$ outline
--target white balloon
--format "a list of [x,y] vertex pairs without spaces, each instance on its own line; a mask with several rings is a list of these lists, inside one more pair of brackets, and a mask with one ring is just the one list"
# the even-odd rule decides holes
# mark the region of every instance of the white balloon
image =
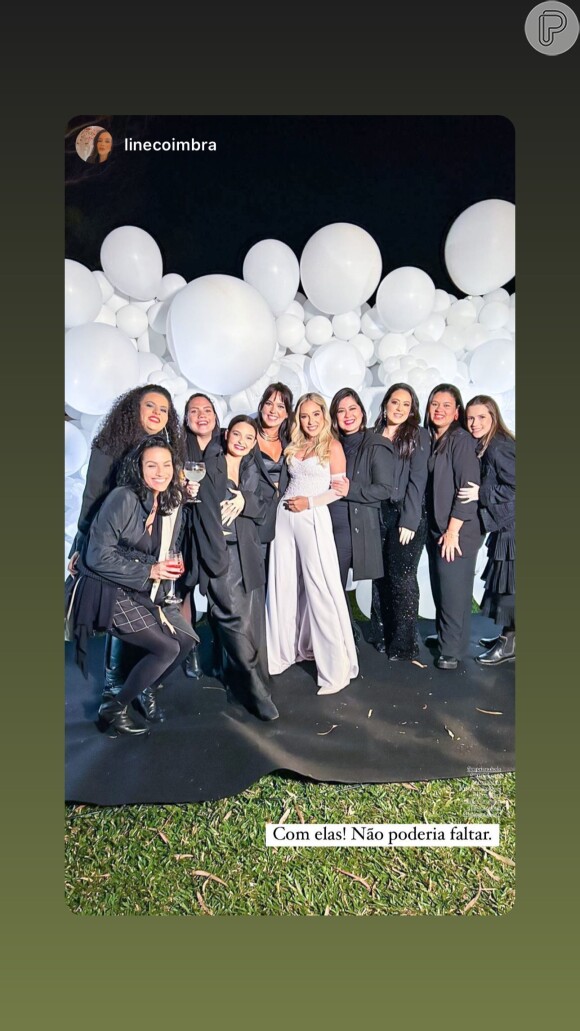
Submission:
[[425,360],[428,366],[435,366],[440,372],[442,381],[452,382],[457,370],[457,360],[454,353],[450,349],[440,342],[434,343],[420,344],[412,348],[409,353],[412,358],[416,360],[421,358]]
[[176,292],[186,285],[186,279],[182,276],[176,273],[168,273],[162,277],[161,284],[156,296],[157,301],[165,301],[174,296]]
[[512,341],[508,341],[504,339],[496,339],[484,343],[473,352],[469,366],[471,379],[478,384],[482,393],[494,395],[508,390],[514,386],[515,380],[515,347]]
[[389,273],[381,283],[377,292],[377,308],[382,322],[392,331],[403,332],[410,330],[424,321],[432,311],[435,298],[435,287],[430,277],[421,269],[410,266],[404,266]]
[[130,337],[136,338],[142,335],[147,329],[149,324],[147,314],[132,304],[128,304],[117,311],[117,327]]
[[357,582],[356,593],[356,598],[357,604],[360,610],[365,616],[370,617],[371,612],[372,592],[372,580],[365,580]]
[[319,309],[308,300],[303,303],[304,315],[304,319],[305,323],[314,317],[319,316],[323,314]]
[[467,298],[475,308],[477,315],[479,312],[485,303],[483,297],[476,295],[471,295]]
[[154,303],[147,313],[149,326],[157,333],[162,335],[166,333],[168,312],[171,301],[159,301]]
[[293,300],[287,307],[284,312],[284,314],[289,314],[294,316],[300,319],[300,321],[304,322],[305,312],[303,304],[296,300]]
[[278,374],[279,378],[277,381],[285,384],[290,390],[293,396],[294,403],[306,390],[306,380],[302,373],[296,368],[281,362]]
[[141,311],[147,313],[152,306],[156,303],[155,298],[153,298],[146,300],[142,300],[131,298],[129,303]]
[[332,322],[325,316],[318,315],[313,317],[307,322],[304,333],[306,339],[311,345],[318,346],[328,342],[332,336]]
[[69,328],[91,322],[96,318],[102,306],[103,301],[99,284],[90,270],[80,263],[69,259],[65,259],[65,327]]
[[508,319],[506,325],[506,329],[515,335],[515,306],[511,307],[511,305],[508,310],[509,312]]
[[65,337],[65,399],[79,410],[91,414],[101,414],[106,413],[117,396],[136,385],[138,378],[138,356],[131,340],[117,328],[97,323],[89,323],[69,330]]
[[150,328],[147,333],[149,341],[149,350],[161,357],[165,355],[168,349],[168,343],[165,335],[157,333],[152,329]]
[[468,294],[486,294],[499,288],[515,275],[515,204],[502,200],[490,199],[475,203],[461,213],[451,226],[445,242],[445,261],[450,277],[459,289]]
[[109,282],[104,274],[101,270],[96,270],[91,273],[98,283],[101,293],[103,304],[106,304],[108,300],[112,297],[114,290],[113,285]]
[[446,324],[443,315],[432,312],[426,320],[418,325],[414,330],[414,335],[419,342],[438,341],[444,333]]
[[65,422],[65,475],[69,476],[77,472],[87,459],[88,449],[87,442],[81,430],[69,422]]
[[227,394],[243,389],[255,381],[271,364],[276,348],[276,330],[274,317],[268,305],[260,293],[248,283],[227,275],[213,274],[195,279],[177,293],[171,301],[167,323],[167,339],[183,374],[206,390]]
[[346,340],[350,340],[360,332],[361,320],[354,310],[340,315],[335,315],[332,320],[332,326],[333,334],[339,339]]
[[475,306],[470,299],[465,298],[454,303],[451,307],[446,316],[447,325],[461,327],[471,324],[477,319],[477,311]]
[[311,346],[304,335],[301,340],[289,346],[288,351],[295,354],[304,355],[308,354]]
[[385,389],[382,385],[381,387],[362,388],[360,394],[361,400],[367,413],[367,426],[373,426],[380,412],[382,400],[385,393]]
[[490,338],[490,331],[479,323],[475,323],[467,327],[461,331],[461,338],[465,349],[468,353],[474,350]]
[[304,323],[295,316],[290,314],[283,314],[276,319],[276,329],[277,339],[281,347],[285,348],[299,345],[304,338],[305,332]]
[[248,252],[244,260],[242,274],[245,281],[259,291],[275,314],[282,314],[294,299],[299,283],[300,276],[299,263],[293,251],[284,242],[274,239],[266,239],[255,244]]
[[342,314],[350,311],[367,300],[375,290],[380,280],[382,265],[380,250],[370,234],[358,226],[348,223],[333,223],[317,231],[308,241],[302,253],[300,264],[300,274],[304,290],[310,301],[322,311],[331,314]]
[[358,334],[347,341],[359,351],[362,356],[366,366],[369,366],[375,362],[375,355],[373,342],[363,334]]
[[122,307],[129,303],[129,297],[115,293],[113,293],[107,302],[107,307],[115,313]]
[[479,313],[479,323],[492,330],[495,330],[507,325],[509,319],[510,311],[509,306],[504,303],[495,301],[484,304]]
[[314,354],[311,367],[315,368],[323,393],[332,396],[343,387],[349,387],[357,390],[364,382],[366,367],[364,359],[359,350],[351,344],[333,339],[332,341],[319,347]]
[[150,353],[151,350],[149,336],[149,329],[148,329],[138,337],[136,342],[137,344],[137,350],[141,353]]
[[452,351],[456,354],[465,349],[465,330],[456,325],[452,325],[446,327],[439,341],[438,342]]
[[103,242],[100,253],[102,268],[107,278],[117,289],[136,299],[147,300],[158,295],[161,288],[162,269],[162,256],[156,241],[142,229],[131,225],[120,227],[109,233]]
[[371,339],[376,340],[381,338],[385,334],[386,328],[380,321],[376,307],[374,307],[361,315],[361,331]]
[[483,303],[495,302],[508,303],[510,298],[508,291],[503,288],[499,288],[499,289],[486,293],[482,299]]
[[139,384],[149,382],[148,377],[154,372],[159,371],[163,368],[163,364],[161,360],[156,354],[141,352],[138,354],[139,374]]
[[407,339],[403,334],[387,333],[379,341],[376,346],[376,351],[377,357],[380,362],[384,362],[388,358],[393,356],[406,354],[408,350]]
[[433,306],[433,311],[443,315],[450,309],[450,298],[448,293],[441,289],[436,289],[435,292]]
[[436,614],[435,604],[433,599],[430,582],[428,556],[426,550],[422,553],[417,572],[417,577],[419,588],[419,617],[426,619],[434,619]]

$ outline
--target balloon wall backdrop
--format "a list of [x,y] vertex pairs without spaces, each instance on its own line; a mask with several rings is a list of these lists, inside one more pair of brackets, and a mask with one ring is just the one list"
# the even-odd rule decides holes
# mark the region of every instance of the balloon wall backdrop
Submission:
[[[157,383],[169,389],[180,417],[189,396],[197,389],[211,395],[223,425],[236,413],[254,414],[263,389],[272,381],[285,381],[296,397],[312,389],[328,400],[345,385],[359,391],[372,426],[386,388],[397,380],[409,383],[418,394],[423,412],[430,389],[442,380],[456,384],[465,401],[479,392],[494,396],[509,427],[515,430],[515,297],[503,288],[515,275],[515,206],[507,201],[490,199],[472,205],[458,216],[443,241],[446,266],[459,296],[441,290],[422,269],[411,265],[385,271],[379,248],[369,232],[353,224],[333,223],[313,233],[299,257],[281,240],[263,239],[246,253],[241,278],[216,274],[202,276],[188,283],[174,271],[164,275],[160,245],[146,232],[137,226],[122,226],[108,234],[101,245],[101,269],[92,271],[74,260],[65,260],[65,408],[70,421],[65,424],[65,555],[75,535],[91,443],[102,418],[120,394],[138,384]],[[419,569],[422,617],[434,615],[425,557]],[[370,583],[355,584],[359,607],[369,614]]]

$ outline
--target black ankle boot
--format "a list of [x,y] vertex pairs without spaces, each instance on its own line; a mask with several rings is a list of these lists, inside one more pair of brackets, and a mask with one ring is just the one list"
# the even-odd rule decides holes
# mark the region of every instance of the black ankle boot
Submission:
[[149,729],[134,723],[128,714],[128,707],[120,702],[116,699],[112,699],[101,704],[98,711],[100,720],[104,727],[109,727],[122,734],[137,736],[149,735]]
[[158,688],[153,686],[144,690],[135,700],[138,709],[149,722],[163,722],[165,718],[164,712],[159,705],[156,697]]
[[500,635],[496,644],[486,652],[476,658],[479,665],[484,666],[495,666],[510,661],[515,661],[515,631],[513,632],[508,632],[504,635]]
[[266,697],[252,700],[249,710],[260,719],[266,721],[272,721],[279,718],[279,713],[277,708],[271,698]]
[[499,641],[499,635],[495,636],[497,637],[491,638],[481,638],[478,643],[487,650],[494,647]]
[[186,676],[192,679],[200,679],[203,675],[203,671],[200,664],[198,646],[196,643],[187,655],[182,664],[182,667]]

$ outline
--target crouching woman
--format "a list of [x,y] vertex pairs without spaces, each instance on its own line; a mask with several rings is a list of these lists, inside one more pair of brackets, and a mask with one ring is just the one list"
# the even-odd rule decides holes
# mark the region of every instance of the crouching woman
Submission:
[[128,711],[129,702],[135,701],[147,721],[156,722],[164,718],[157,704],[156,689],[162,678],[175,670],[198,637],[174,605],[162,607],[171,583],[181,575],[182,566],[172,555],[179,537],[182,499],[174,453],[163,437],[147,437],[127,455],[120,472],[117,486],[106,498],[92,524],[84,552],[78,559],[79,576],[71,585],[70,611],[78,663],[87,676],[87,639],[92,632],[108,630],[115,636],[142,649],[142,656],[128,675],[122,688],[114,698],[103,702],[99,709],[101,724],[123,734],[137,735],[148,734],[147,728],[134,722]]

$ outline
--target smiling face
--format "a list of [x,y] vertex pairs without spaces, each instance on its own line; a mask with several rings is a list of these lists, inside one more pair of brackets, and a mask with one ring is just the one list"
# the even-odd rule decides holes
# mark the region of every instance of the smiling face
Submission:
[[192,433],[201,437],[210,437],[216,426],[216,416],[213,408],[210,402],[205,398],[201,396],[195,396],[191,400],[188,406],[187,413],[187,424]]
[[324,428],[324,414],[322,409],[319,404],[311,400],[307,400],[301,404],[299,414],[299,422],[303,435],[308,438],[317,438]]
[[340,402],[336,412],[336,419],[339,429],[346,435],[354,433],[360,430],[363,420],[363,412],[360,406],[352,396],[347,396]]
[[278,392],[274,392],[264,403],[262,407],[260,417],[262,424],[265,429],[275,430],[279,428],[288,415],[282,395]]
[[409,392],[403,389],[397,389],[392,393],[385,406],[384,412],[387,426],[399,426],[405,422],[411,413],[412,407],[412,398]]
[[459,409],[453,395],[447,392],[438,392],[433,397],[429,406],[429,418],[437,433],[437,436],[441,436],[459,417]]
[[98,140],[96,142],[96,147],[100,162],[106,160],[110,153],[112,146],[112,138],[111,134],[107,132],[103,132],[99,136]]
[[468,407],[466,415],[467,427],[472,436],[478,440],[490,433],[493,428],[493,419],[491,413],[485,405],[478,404]]
[[173,475],[173,465],[171,453],[168,449],[156,446],[152,446],[145,449],[142,455],[141,464],[143,480],[146,486],[156,495],[165,491],[171,482]]
[[160,433],[167,425],[169,414],[169,402],[164,395],[156,392],[148,392],[141,398],[139,410],[141,424],[145,432],[150,435],[154,435]]
[[230,430],[226,432],[226,440],[227,452],[231,457],[242,458],[250,452],[256,443],[256,433],[253,427],[249,423],[243,422],[238,422]]

